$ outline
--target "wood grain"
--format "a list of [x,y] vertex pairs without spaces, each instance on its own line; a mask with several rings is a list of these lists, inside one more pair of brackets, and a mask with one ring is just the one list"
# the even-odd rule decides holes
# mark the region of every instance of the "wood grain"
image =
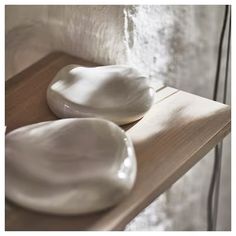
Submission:
[[[157,197],[164,192],[221,140],[230,132],[231,119],[229,106],[224,105],[204,98],[171,88],[167,87],[157,92],[157,97],[154,105],[144,118],[139,121],[123,127],[133,140],[137,157],[138,167],[137,181],[131,194],[124,199],[120,204],[108,210],[101,212],[87,215],[75,216],[58,216],[40,213],[25,209],[8,201],[6,205],[5,224],[6,230],[122,230],[140,211],[146,207]],[[92,66],[96,65],[62,53],[55,53],[50,55],[18,75],[6,82],[6,118],[7,132],[24,125],[49,120],[57,119],[49,109],[46,102],[46,89],[56,72],[62,67],[68,64],[75,63],[86,66]]]

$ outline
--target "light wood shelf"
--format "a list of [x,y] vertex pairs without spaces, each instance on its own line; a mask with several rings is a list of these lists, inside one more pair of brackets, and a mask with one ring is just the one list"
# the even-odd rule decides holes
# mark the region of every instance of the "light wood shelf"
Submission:
[[[114,207],[102,212],[92,214],[76,216],[60,216],[44,214],[25,209],[6,200],[5,224],[6,230],[122,230],[134,217],[174,183],[230,132],[231,122],[231,114],[229,106],[169,87],[165,87],[157,92],[157,97],[154,105],[144,118],[137,122],[123,127],[130,136],[133,141],[137,157],[138,169],[137,180],[133,190],[121,203]],[[73,57],[63,53],[58,52],[49,55],[38,62],[21,73],[15,76],[6,82],[6,120],[7,132],[22,126],[38,122],[57,119],[49,109],[46,102],[46,90],[48,85],[57,71],[65,65],[74,63],[85,66],[95,66],[96,64]]]

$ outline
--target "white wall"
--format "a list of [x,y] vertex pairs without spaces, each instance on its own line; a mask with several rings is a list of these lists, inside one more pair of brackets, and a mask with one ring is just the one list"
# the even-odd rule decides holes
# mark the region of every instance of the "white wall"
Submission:
[[61,50],[74,55],[79,56],[88,60],[108,64],[121,63],[126,61],[126,48],[124,44],[124,16],[122,6],[62,6],[25,6],[6,6],[6,62],[7,60],[6,77],[8,78],[25,68],[49,52],[57,50]]
[[[127,63],[138,67],[154,80],[164,82],[169,85],[209,98],[212,96],[216,62],[218,38],[222,22],[223,7],[215,6],[144,6],[6,6],[6,78],[9,78],[52,51],[61,50],[80,57],[103,64],[110,64]],[[206,198],[212,166],[212,151],[165,193],[160,196],[156,201],[127,226],[127,230],[204,230],[206,226]],[[220,204],[219,229],[223,230],[230,229],[230,138],[228,137],[225,144]]]

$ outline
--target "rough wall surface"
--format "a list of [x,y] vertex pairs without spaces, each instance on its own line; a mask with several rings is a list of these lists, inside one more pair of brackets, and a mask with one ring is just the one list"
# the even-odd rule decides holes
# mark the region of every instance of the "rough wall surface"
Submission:
[[[155,78],[163,81],[167,84],[204,97],[212,98],[219,38],[223,17],[224,8],[217,6],[138,6],[135,10],[126,8],[129,21],[133,23],[131,34],[132,42],[129,48],[129,63],[140,66],[151,78]],[[161,196],[148,208],[129,225],[126,229],[133,230],[151,229],[178,230],[202,230],[206,229],[206,200],[211,176],[213,152],[211,152],[182,178],[178,182],[173,185],[171,189]],[[218,229],[223,230],[230,229],[230,183],[230,136],[225,141],[221,190]],[[229,88],[228,103],[230,103],[230,85]],[[224,64],[221,69],[224,71]]]
[[[217,47],[223,12],[223,7],[217,6],[149,6],[143,5],[139,6],[6,6],[6,79],[17,73],[52,51],[59,50],[90,60],[104,64],[117,64],[121,63],[130,64],[138,67],[148,75],[153,81],[161,81],[167,84],[208,98],[212,96],[216,62]],[[168,190],[139,215],[127,226],[127,230],[206,230],[206,199],[211,173],[213,151],[209,154]],[[230,136],[225,141],[222,179],[218,225],[219,230],[230,230],[230,208]],[[230,104],[230,94],[227,100]]]
[[73,55],[79,56],[88,60],[103,64],[118,64],[126,62],[126,55],[127,50],[124,41],[124,27],[123,6],[25,6],[6,6],[6,77],[8,78],[30,65],[52,51],[58,50],[66,52]]

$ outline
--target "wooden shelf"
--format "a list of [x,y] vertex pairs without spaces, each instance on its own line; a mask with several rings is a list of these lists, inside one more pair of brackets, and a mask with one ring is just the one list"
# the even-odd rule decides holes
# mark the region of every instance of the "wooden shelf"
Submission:
[[[6,230],[122,230],[134,217],[174,183],[210,150],[230,132],[231,121],[230,108],[229,106],[213,101],[169,87],[165,87],[157,92],[157,96],[155,104],[143,119],[130,125],[124,126],[133,141],[137,157],[138,167],[137,180],[135,186],[130,195],[125,198],[121,203],[114,207],[102,212],[92,214],[76,216],[59,216],[40,213],[25,209],[6,200],[5,224]],[[58,70],[65,65],[74,63],[85,66],[95,66],[96,64],[89,62],[58,52],[49,55],[40,61],[16,76],[6,82],[6,120],[7,132],[24,125],[50,120],[57,119],[48,108],[46,101],[46,90],[49,83]]]

